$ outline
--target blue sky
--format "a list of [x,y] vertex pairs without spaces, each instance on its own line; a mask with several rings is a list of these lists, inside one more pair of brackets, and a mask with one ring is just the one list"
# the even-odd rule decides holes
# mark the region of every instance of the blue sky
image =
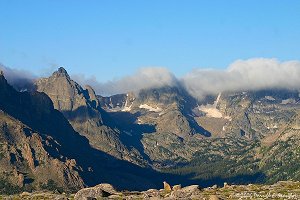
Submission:
[[251,0],[247,1],[213,0],[204,1],[200,0],[135,0],[108,0],[104,1],[82,0],[42,0],[36,1],[0,0],[0,62],[9,67],[29,70],[37,74],[42,74],[55,69],[58,66],[64,66],[72,74],[84,74],[88,76],[95,76],[100,82],[131,74],[141,67],[166,67],[177,76],[181,76],[196,68],[204,68],[211,67],[220,69],[225,68],[235,60],[259,57],[276,58],[283,61],[288,60],[300,60],[300,1],[284,0]]

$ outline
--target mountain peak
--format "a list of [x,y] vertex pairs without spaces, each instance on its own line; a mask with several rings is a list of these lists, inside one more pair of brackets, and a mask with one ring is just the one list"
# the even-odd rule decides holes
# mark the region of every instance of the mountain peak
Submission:
[[65,68],[61,67],[59,67],[58,70],[53,73],[53,76],[60,77],[65,77],[70,78],[68,73]]
[[4,75],[4,73],[1,69],[0,72],[0,79],[1,83],[6,83],[7,85],[7,81]]
[[60,67],[58,69],[59,74],[60,73],[67,74],[67,71],[64,69],[66,68]]

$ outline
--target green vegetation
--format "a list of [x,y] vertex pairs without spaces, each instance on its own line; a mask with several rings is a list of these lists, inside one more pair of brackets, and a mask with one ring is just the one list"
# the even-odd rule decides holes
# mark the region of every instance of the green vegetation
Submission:
[[55,181],[51,179],[49,179],[46,184],[42,184],[41,187],[42,189],[52,191],[57,191],[61,193],[62,191],[63,193],[63,188],[62,188],[58,186],[57,187],[57,183],[55,183]]
[[22,190],[23,189],[10,183],[8,180],[4,179],[0,179],[0,193],[3,194],[13,194],[20,193]]

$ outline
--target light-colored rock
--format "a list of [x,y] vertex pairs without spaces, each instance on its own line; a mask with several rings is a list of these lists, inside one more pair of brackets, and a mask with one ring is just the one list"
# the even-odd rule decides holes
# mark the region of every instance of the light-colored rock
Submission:
[[172,191],[170,195],[171,198],[176,199],[187,199],[193,195],[198,195],[200,193],[200,189],[199,185],[190,185],[192,186],[188,186],[175,191]]
[[200,200],[207,199],[207,196],[204,195],[200,193],[199,194],[193,195],[191,195],[189,199],[194,200]]
[[180,190],[181,191],[185,193],[190,193],[199,192],[200,190],[200,189],[199,185],[192,185],[185,187]]
[[174,185],[172,188],[173,191],[176,191],[181,189],[182,188],[181,185]]
[[23,192],[19,195],[23,197],[24,196],[30,196],[32,194],[28,192]]
[[111,195],[107,198],[112,199],[122,199],[122,196],[120,195]]
[[117,194],[117,192],[113,187],[112,185],[108,184],[100,184],[90,188],[85,188],[80,190],[75,194],[74,199],[77,200],[87,200],[91,198],[95,198],[108,197],[111,195]]
[[219,200],[220,198],[216,195],[210,195],[209,198],[209,200]]
[[104,191],[111,194],[116,194],[117,192],[113,186],[107,183],[104,183],[97,185],[94,187],[100,188]]
[[143,193],[143,197],[145,198],[149,198],[160,197],[160,192],[158,190],[154,189],[150,189],[144,192]]

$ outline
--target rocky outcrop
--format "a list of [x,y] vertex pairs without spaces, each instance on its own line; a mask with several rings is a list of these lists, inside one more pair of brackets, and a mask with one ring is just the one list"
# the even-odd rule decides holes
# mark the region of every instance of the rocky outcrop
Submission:
[[112,185],[108,184],[100,184],[98,185],[90,188],[86,188],[82,189],[75,194],[74,199],[75,200],[81,200],[98,199],[104,197],[108,197],[113,195],[117,195],[121,193],[119,193],[114,189]]
[[[242,199],[300,199],[300,194],[299,190],[300,184],[299,182],[286,181],[282,181],[272,185],[255,184],[243,185],[231,185],[226,188],[211,188],[211,187],[200,189],[202,190],[196,190],[192,193],[188,193],[182,192],[183,197],[173,196],[169,193],[165,193],[163,189],[159,190],[155,189],[150,189],[146,191],[139,192],[129,191],[121,191],[114,194],[108,195],[111,193],[103,194],[103,190],[99,187],[99,197],[95,192],[93,196],[93,194],[88,187],[86,191],[90,191],[90,195],[88,195],[88,192],[84,195],[80,196],[82,200],[93,199],[113,199],[117,200],[121,199],[123,200],[142,199],[161,200],[159,199],[172,200],[176,199],[181,200],[218,200],[231,199],[235,200]],[[1,196],[5,199],[61,199],[70,200],[74,199],[74,194],[58,193],[42,191],[32,192],[33,193],[25,192],[14,195],[7,196],[5,195]],[[77,198],[80,191],[75,195],[75,199],[79,199]]]
[[[122,121],[125,114],[130,115],[134,118],[129,125],[126,117],[124,120],[125,127],[131,126],[132,124],[143,125],[153,127],[152,132],[171,133],[183,138],[188,138],[194,135],[201,135],[208,136],[211,134],[201,127],[192,116],[193,114],[191,108],[196,105],[196,100],[187,93],[184,89],[175,87],[166,86],[159,88],[144,89],[137,93],[132,97],[133,94],[122,95],[127,100],[122,100],[122,102],[110,104],[104,101],[108,99],[115,100],[117,95],[105,98],[100,98],[101,105],[105,105],[106,111],[107,109],[116,121]],[[117,110],[117,107],[108,107],[115,105],[126,105]],[[148,131],[146,130],[141,130],[141,132]]]
[[[188,186],[176,191],[171,191],[167,192],[163,189],[159,190],[154,189],[150,189],[146,191],[138,192],[130,192],[126,191],[117,192],[114,194],[107,193],[107,195],[103,195],[100,191],[100,195],[90,195],[86,192],[87,195],[80,195],[81,198],[77,198],[78,200],[95,199],[106,197],[108,199],[122,199],[126,200],[133,199],[147,199],[184,200],[191,200],[195,199],[204,200],[234,199],[300,199],[300,194],[299,189],[300,183],[298,182],[286,181],[282,181],[272,185],[261,185],[263,184],[256,185],[252,184],[246,185],[230,185],[225,188],[214,188],[210,187],[201,189],[200,190],[198,185],[194,185]],[[75,195],[75,200],[78,194],[82,194],[86,191],[96,190],[96,188],[87,188],[80,191]]]
[[[54,181],[57,189],[61,188],[65,190],[76,189],[83,187],[84,185],[83,181],[76,169],[78,167],[76,163],[72,166],[68,165],[69,159],[65,157],[64,153],[60,154],[60,160],[56,159],[53,153],[58,151],[57,147],[57,142],[51,137],[47,137],[42,134],[41,121],[46,115],[50,115],[54,110],[50,100],[44,94],[34,93],[20,93],[14,90],[6,81],[3,75],[0,75],[0,163],[0,179],[8,181],[11,185],[16,185],[20,188],[31,186],[35,188],[46,188],[49,186],[47,183]],[[9,192],[9,185],[1,189],[1,192]]]
[[140,156],[137,150],[130,151],[120,140],[122,132],[115,126],[113,121],[104,110],[100,107],[100,103],[92,87],[87,86],[84,90],[79,84],[72,80],[65,69],[61,67],[48,78],[43,78],[36,81],[36,87],[39,92],[43,92],[49,96],[53,102],[55,109],[61,111],[71,124],[74,129],[83,136],[84,136],[88,139],[90,144],[95,148],[105,152],[117,158],[130,161],[137,164],[144,165],[143,161],[138,159]]
[[152,187],[157,180],[149,177],[158,177],[159,174],[150,169],[142,168],[128,162],[117,159],[103,152],[91,147],[87,139],[76,132],[62,113],[55,109],[50,98],[46,94],[38,92],[19,92],[15,90],[9,85],[4,77],[0,75],[0,183],[1,187],[0,192],[5,193],[14,193],[28,188],[63,191],[74,191],[86,185],[93,185],[98,184],[100,180],[110,182],[119,188],[139,188],[138,182],[144,182],[143,188]]
[[75,200],[80,200],[97,199],[107,197],[105,198],[112,199],[167,199],[202,199],[204,196],[201,191],[198,185],[194,185],[188,186],[183,188],[175,187],[177,189],[172,190],[170,185],[164,181],[164,189],[158,190],[154,189],[150,189],[146,191],[140,192],[124,192],[126,191],[117,192],[111,185],[107,184],[101,184],[94,187],[88,188],[83,189],[77,192],[74,197]]

